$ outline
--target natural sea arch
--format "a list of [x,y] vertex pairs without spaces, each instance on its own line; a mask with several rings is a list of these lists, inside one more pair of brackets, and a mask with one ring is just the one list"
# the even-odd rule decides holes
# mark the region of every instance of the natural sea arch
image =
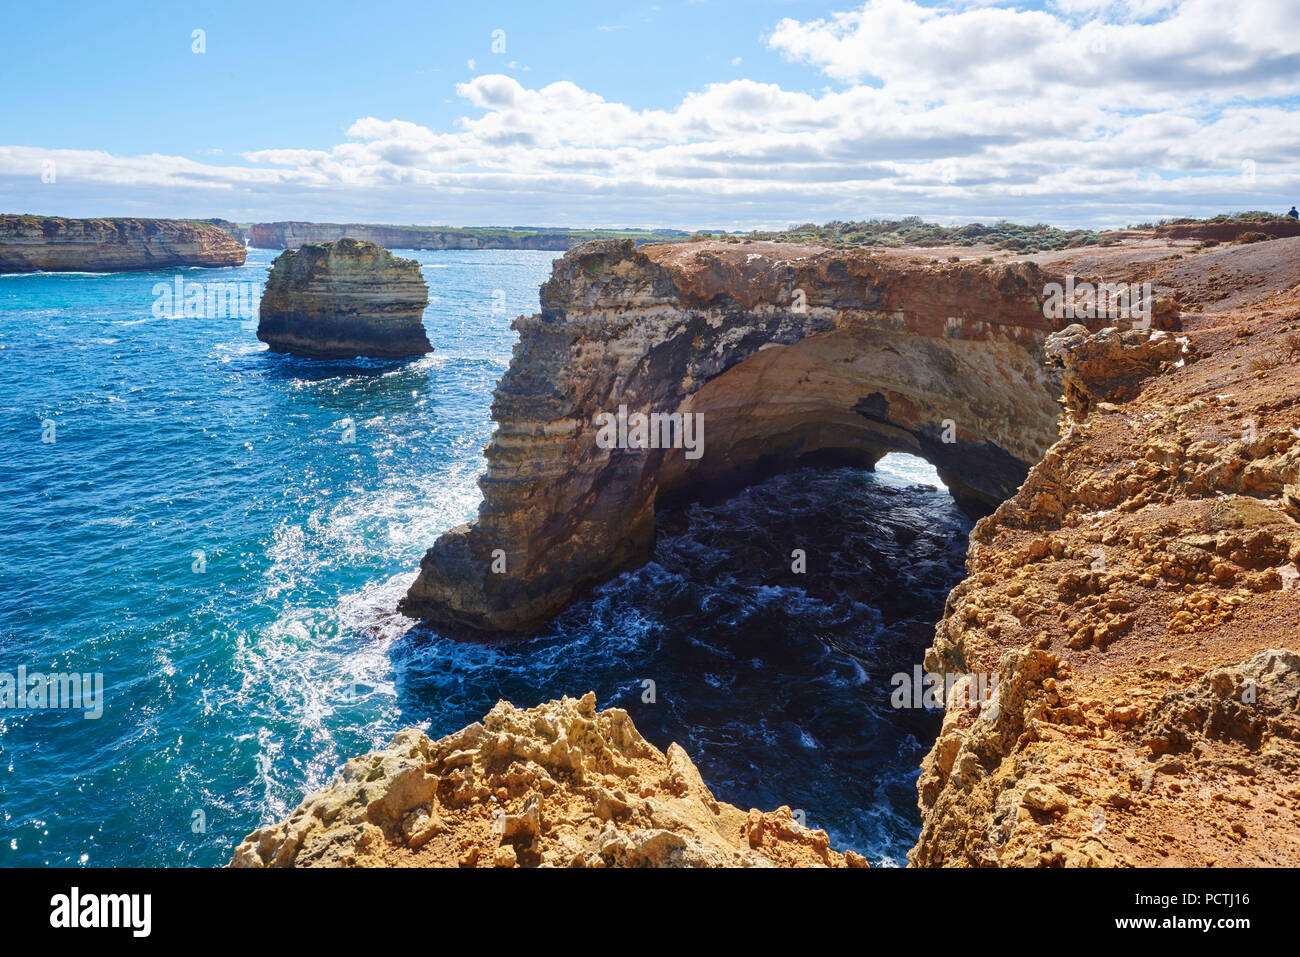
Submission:
[[[491,406],[498,428],[485,452],[484,497],[477,520],[444,533],[426,555],[401,610],[447,628],[494,632],[526,631],[556,612],[580,590],[648,559],[654,544],[655,510],[668,499],[742,486],[773,472],[820,460],[871,466],[890,451],[918,455],[932,463],[956,500],[971,509],[990,508],[1011,495],[1057,435],[1059,384],[1043,363],[1043,343],[1055,326],[1043,316],[1043,286],[1051,279],[1032,264],[964,263],[769,243],[679,244],[636,248],[629,242],[601,241],[568,252],[541,291],[541,313],[515,320],[521,338]],[[689,456],[683,448],[609,448],[597,440],[601,418],[623,407],[631,412],[703,415],[703,455]]]

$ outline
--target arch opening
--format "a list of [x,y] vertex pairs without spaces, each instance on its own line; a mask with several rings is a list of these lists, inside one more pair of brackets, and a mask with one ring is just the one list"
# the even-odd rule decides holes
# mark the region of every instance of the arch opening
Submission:
[[[861,250],[835,251],[774,245],[635,247],[630,243],[592,243],[567,253],[541,291],[542,313],[515,320],[521,340],[496,392],[492,413],[499,426],[488,448],[479,519],[443,534],[426,555],[401,610],[452,631],[528,632],[589,586],[646,561],[654,549],[656,510],[673,501],[727,495],[773,474],[820,462],[872,468],[887,454],[902,453],[929,461],[952,497],[969,515],[981,515],[1011,496],[1056,436],[1058,386],[1042,366],[1045,323],[1038,298],[1042,277],[1034,268],[896,263]],[[615,412],[702,418],[704,438],[696,456],[683,447],[649,448],[597,441],[599,422]],[[806,308],[790,308],[793,290],[807,290]]]

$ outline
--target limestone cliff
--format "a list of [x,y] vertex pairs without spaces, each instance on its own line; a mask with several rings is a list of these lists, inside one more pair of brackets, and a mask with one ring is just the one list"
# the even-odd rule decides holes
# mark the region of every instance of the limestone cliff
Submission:
[[[542,314],[517,320],[521,342],[498,392],[480,525],[451,532],[426,559],[407,605],[435,609],[441,621],[500,624],[517,595],[533,615],[572,592],[579,575],[640,557],[636,549],[607,552],[620,530],[652,534],[653,496],[694,482],[741,481],[768,456],[791,462],[814,450],[872,458],[888,447],[928,454],[964,495],[1005,500],[972,531],[965,580],[952,591],[924,662],[927,671],[959,679],[917,783],[923,826],[909,863],[918,866],[1300,865],[1300,357],[1300,237],[1201,253],[1187,243],[1176,256],[1142,236],[1129,245],[1036,257],[1059,272],[1152,283],[1184,301],[1181,320],[1157,309],[1171,329],[1047,328],[1036,297],[1051,276],[1031,263],[1008,266],[756,244],[635,249],[619,244],[593,245],[566,255],[542,293]],[[438,742],[404,731],[386,751],[350,762],[340,782],[239,846],[236,864],[691,864],[840,863],[821,837],[797,828],[783,809],[768,815],[716,803],[680,748],[661,755],[637,736],[622,711],[595,712],[592,696],[522,711],[502,703],[480,724]],[[708,410],[706,446],[724,449],[717,463],[667,450],[602,450],[585,434],[593,409],[619,402]],[[481,582],[493,559],[477,528],[490,528],[513,567],[530,567],[528,548],[511,550],[511,536],[537,549],[533,578],[494,594]],[[992,700],[962,701],[963,680],[997,676]],[[960,457],[933,436],[944,416],[955,420]]]
[[195,266],[218,267],[243,265],[247,248],[217,223],[154,219],[69,219],[20,215],[0,215],[0,273],[44,271],[54,272],[79,271],[101,272],[154,270]]
[[1061,367],[1065,408],[1061,434],[1016,494],[972,531],[967,579],[953,591],[925,663],[928,672],[1000,676],[996,700],[981,708],[952,701],[918,783],[924,827],[909,860],[915,865],[1117,866],[1297,866],[1300,855],[1300,589],[1300,423],[1294,414],[1300,400],[1300,287],[1291,285],[1299,239],[1279,240],[1269,265],[1255,246],[1213,254],[1242,289],[1283,289],[1220,313],[1179,280],[1187,266],[1180,260],[1157,267],[1154,277],[1184,296],[1186,335],[1068,329],[1049,342],[1048,359]]
[[[488,448],[479,520],[444,534],[426,555],[402,611],[452,628],[524,630],[560,608],[578,589],[646,559],[652,547],[656,504],[666,495],[741,484],[764,471],[827,455],[870,466],[891,449],[928,457],[960,500],[988,508],[1009,496],[1055,438],[1058,388],[1042,365],[1043,344],[1054,325],[1042,315],[1046,274],[1033,264],[994,265],[771,243],[634,244],[602,240],[566,253],[541,291],[541,313],[514,321],[521,338],[491,407],[498,428]],[[598,417],[620,411],[660,415],[661,430],[698,420],[704,441],[696,451],[667,440],[652,448],[601,447]]]
[[213,218],[205,221],[205,222],[216,226],[226,232],[233,238],[242,244],[247,245],[249,234],[247,230],[236,223],[226,220],[217,218]]
[[861,855],[832,851],[825,832],[807,830],[794,820],[789,807],[765,814],[754,808],[747,813],[715,799],[684,750],[673,744],[665,755],[643,739],[622,709],[596,710],[594,693],[579,699],[565,698],[525,710],[500,701],[482,721],[434,742],[414,728],[400,732],[385,750],[350,760],[330,787],[309,797],[285,820],[254,831],[237,847],[231,864],[242,867],[433,866],[524,867],[826,867],[867,866]]
[[336,243],[312,244],[283,253],[273,262],[260,305],[258,337],[276,351],[317,358],[403,357],[432,352],[422,321],[429,294],[418,261],[401,259],[373,243],[346,238]]

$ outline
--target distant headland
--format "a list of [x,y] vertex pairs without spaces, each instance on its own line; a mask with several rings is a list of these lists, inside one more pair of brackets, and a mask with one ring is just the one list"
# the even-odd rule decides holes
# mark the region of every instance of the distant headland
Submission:
[[0,273],[89,271],[96,272],[141,271],[180,267],[223,267],[244,265],[247,247],[236,238],[239,227],[221,220],[186,220],[126,218],[80,219],[0,214]]

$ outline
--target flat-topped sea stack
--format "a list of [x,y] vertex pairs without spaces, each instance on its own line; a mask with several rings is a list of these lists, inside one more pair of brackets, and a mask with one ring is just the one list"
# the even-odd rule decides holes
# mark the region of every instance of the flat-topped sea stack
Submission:
[[355,357],[400,358],[426,354],[432,351],[421,319],[428,302],[428,289],[418,262],[393,256],[387,249],[373,243],[347,238],[335,242],[305,244],[301,249],[284,251],[273,263],[261,301],[258,337],[275,351],[313,358],[350,358]]
[[190,267],[227,267],[244,265],[247,248],[217,221],[204,222],[180,220],[123,218],[101,219],[71,219],[25,215],[0,215],[0,273],[85,271],[90,272],[141,271]]

